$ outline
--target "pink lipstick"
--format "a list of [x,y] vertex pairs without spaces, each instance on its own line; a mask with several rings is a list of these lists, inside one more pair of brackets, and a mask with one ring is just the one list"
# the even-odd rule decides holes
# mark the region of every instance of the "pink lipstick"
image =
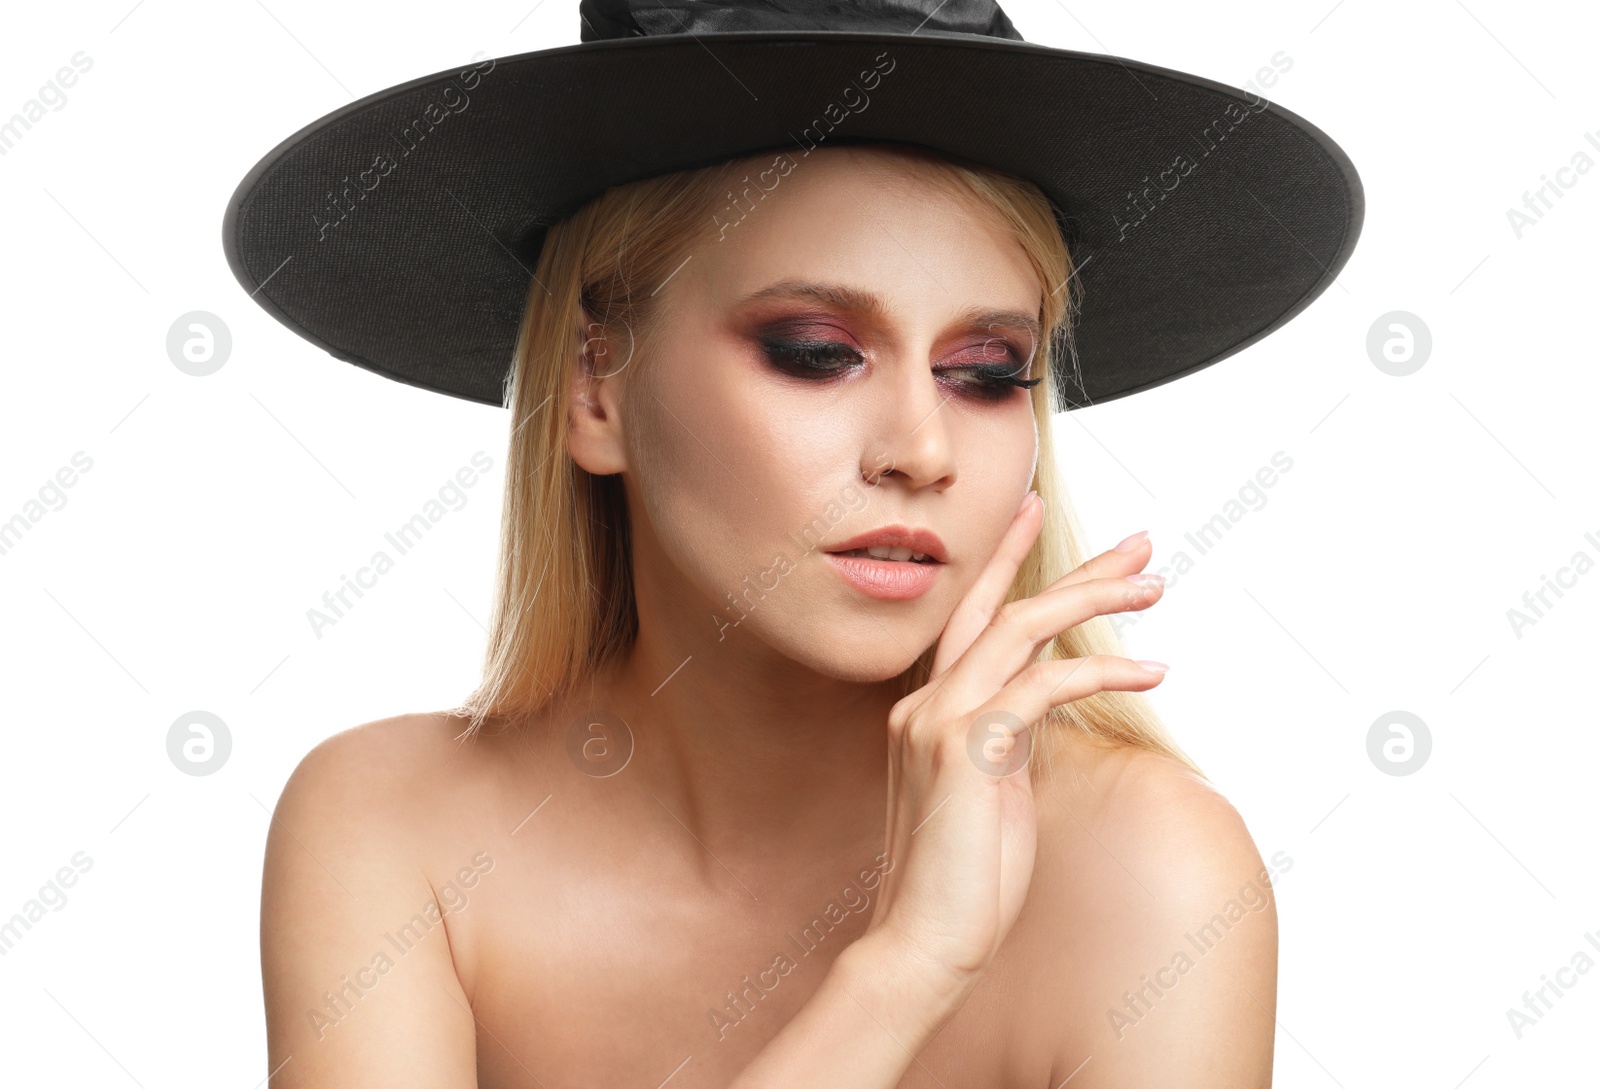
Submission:
[[941,539],[930,530],[893,525],[866,532],[825,550],[828,560],[841,575],[860,592],[885,600],[906,600],[919,597],[932,587],[948,557]]

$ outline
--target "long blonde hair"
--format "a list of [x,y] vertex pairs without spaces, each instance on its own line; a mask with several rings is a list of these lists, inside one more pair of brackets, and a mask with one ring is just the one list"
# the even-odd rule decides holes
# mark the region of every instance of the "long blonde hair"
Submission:
[[[637,631],[628,514],[619,476],[592,476],[573,462],[567,451],[567,395],[586,341],[600,330],[631,330],[630,357],[646,358],[659,294],[639,289],[664,284],[709,229],[730,230],[729,218],[765,196],[766,189],[749,181],[755,167],[781,163],[788,154],[770,152],[626,183],[606,191],[548,229],[529,292],[505,399],[511,411],[497,589],[481,683],[452,714],[470,719],[464,737],[492,722],[498,731],[577,689],[630,644]],[[1010,600],[1036,595],[1086,560],[1083,535],[1053,455],[1050,420],[1069,404],[1051,361],[1064,351],[1075,366],[1072,337],[1079,294],[1071,258],[1050,202],[1033,182],[915,145],[875,142],[869,146],[895,155],[904,166],[945,191],[995,211],[1025,251],[1045,289],[1039,322],[1048,335],[1038,348],[1035,372],[1051,376],[1031,391],[1040,444],[1033,486],[1045,501],[1044,526],[1013,583]],[[1072,730],[1103,745],[1135,747],[1166,755],[1197,775],[1203,774],[1173,740],[1143,693],[1107,691],[1054,708],[1035,732],[1029,773],[1051,764],[1058,730]],[[1096,616],[1047,643],[1035,660],[1125,653],[1108,617]],[[905,696],[928,681],[936,642],[895,680]]]

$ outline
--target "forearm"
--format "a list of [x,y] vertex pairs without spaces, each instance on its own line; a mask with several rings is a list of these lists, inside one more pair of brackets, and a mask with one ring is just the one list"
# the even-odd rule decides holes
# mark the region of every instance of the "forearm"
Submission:
[[884,950],[867,940],[859,940],[840,953],[818,989],[796,1015],[729,1085],[729,1089],[892,1089],[950,1016],[960,1007],[970,989],[937,991],[907,972]]

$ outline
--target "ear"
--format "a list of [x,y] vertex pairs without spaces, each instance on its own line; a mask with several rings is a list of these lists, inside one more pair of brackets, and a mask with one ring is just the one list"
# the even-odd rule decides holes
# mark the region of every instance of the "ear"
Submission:
[[568,448],[573,461],[592,475],[603,476],[621,472],[628,468],[620,408],[621,394],[621,376],[631,358],[633,338],[624,330],[621,334],[622,345],[619,353],[617,331],[591,319],[585,310],[583,317],[584,322],[574,363],[575,371],[568,398]]

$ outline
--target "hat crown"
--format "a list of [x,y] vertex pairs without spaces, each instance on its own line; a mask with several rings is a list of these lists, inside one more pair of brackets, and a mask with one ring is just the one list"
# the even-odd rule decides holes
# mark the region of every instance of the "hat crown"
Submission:
[[815,30],[905,34],[934,32],[1020,41],[1024,40],[995,0],[579,0],[582,42],[644,36],[762,31]]

